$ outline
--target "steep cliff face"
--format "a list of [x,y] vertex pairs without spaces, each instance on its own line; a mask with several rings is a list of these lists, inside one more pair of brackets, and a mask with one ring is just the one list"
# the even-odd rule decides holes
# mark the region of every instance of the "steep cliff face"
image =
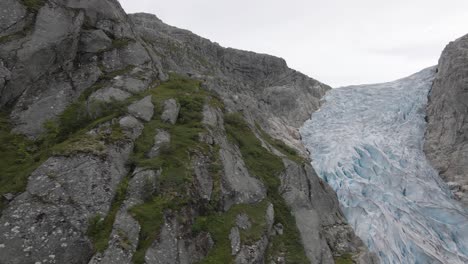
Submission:
[[218,263],[226,261],[236,263],[333,263],[335,259],[368,263],[375,261],[343,218],[334,192],[319,179],[304,155],[297,128],[318,108],[319,101],[329,87],[287,67],[284,60],[271,56],[224,48],[189,32],[166,25],[153,15],[143,14],[127,16],[116,0],[27,0],[5,0],[0,5],[0,54],[0,104],[5,113],[0,116],[0,151],[2,158],[0,166],[0,263]]
[[468,35],[449,44],[443,52],[438,65],[438,72],[429,96],[429,102],[427,110],[428,124],[424,149],[427,156],[436,170],[440,171],[440,176],[447,182],[453,191],[456,198],[462,201],[466,205],[468,205],[468,142],[467,138],[468,132]]

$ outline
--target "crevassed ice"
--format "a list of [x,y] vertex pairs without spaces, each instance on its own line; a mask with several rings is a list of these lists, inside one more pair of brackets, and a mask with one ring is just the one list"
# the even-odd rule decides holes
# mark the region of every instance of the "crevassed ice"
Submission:
[[301,129],[303,140],[311,155],[313,165],[319,175],[323,179],[336,191],[343,211],[348,221],[354,228],[357,234],[380,259],[382,263],[440,263],[457,264],[468,263],[468,211],[453,199],[450,191],[426,159],[422,149],[426,124],[424,119],[428,93],[435,75],[435,68],[429,68],[409,77],[393,82],[381,84],[356,86],[334,89],[326,95],[324,104]]

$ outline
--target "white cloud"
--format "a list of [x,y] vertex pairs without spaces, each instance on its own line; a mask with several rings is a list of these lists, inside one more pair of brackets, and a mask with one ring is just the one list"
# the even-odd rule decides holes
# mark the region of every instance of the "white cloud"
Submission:
[[290,66],[310,76],[333,86],[390,81],[413,73],[437,63],[440,53],[448,42],[468,33],[468,0],[391,0],[329,0],[325,1],[313,0],[290,0],[286,1],[272,0],[239,0],[235,1],[209,0],[163,0],[119,0],[127,12],[145,12],[155,14],[168,24],[190,30],[225,46],[270,54],[285,58]]

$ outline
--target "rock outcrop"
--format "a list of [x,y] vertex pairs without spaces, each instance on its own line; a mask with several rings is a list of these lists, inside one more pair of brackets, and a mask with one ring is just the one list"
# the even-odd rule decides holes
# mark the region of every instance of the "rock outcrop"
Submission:
[[456,198],[460,200],[466,205],[468,205],[468,141],[467,137],[468,133],[468,35],[467,35],[451,43],[445,48],[439,61],[438,70],[432,89],[429,96],[429,101],[427,109],[427,116],[428,126],[426,134],[426,141],[424,147],[425,153],[435,169],[439,171],[440,175],[448,184],[453,191]]
[[186,31],[166,25],[153,14],[126,15],[117,0],[39,0],[35,1],[5,0],[0,3],[0,107],[7,113],[12,129],[1,143],[9,146],[0,149],[1,155],[15,154],[20,159],[10,161],[18,171],[0,171],[0,263],[190,263],[231,259],[235,263],[267,263],[310,262],[333,263],[336,258],[351,255],[360,263],[373,263],[372,259],[343,218],[334,193],[320,180],[307,163],[305,151],[297,129],[319,106],[319,101],[329,87],[288,67],[284,60],[273,56],[225,48]]

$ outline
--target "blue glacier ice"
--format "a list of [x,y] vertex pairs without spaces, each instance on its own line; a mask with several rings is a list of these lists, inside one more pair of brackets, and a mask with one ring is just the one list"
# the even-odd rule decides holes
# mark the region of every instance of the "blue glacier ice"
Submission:
[[429,68],[407,78],[383,84],[353,86],[330,90],[324,99],[324,105],[301,127],[301,133],[304,143],[310,152],[312,163],[317,172],[337,193],[343,213],[357,234],[380,259],[382,263],[439,263],[456,264],[468,263],[468,210],[456,201],[448,188],[428,162],[423,151],[424,134],[426,129],[425,114],[427,99],[435,74],[435,68]]

